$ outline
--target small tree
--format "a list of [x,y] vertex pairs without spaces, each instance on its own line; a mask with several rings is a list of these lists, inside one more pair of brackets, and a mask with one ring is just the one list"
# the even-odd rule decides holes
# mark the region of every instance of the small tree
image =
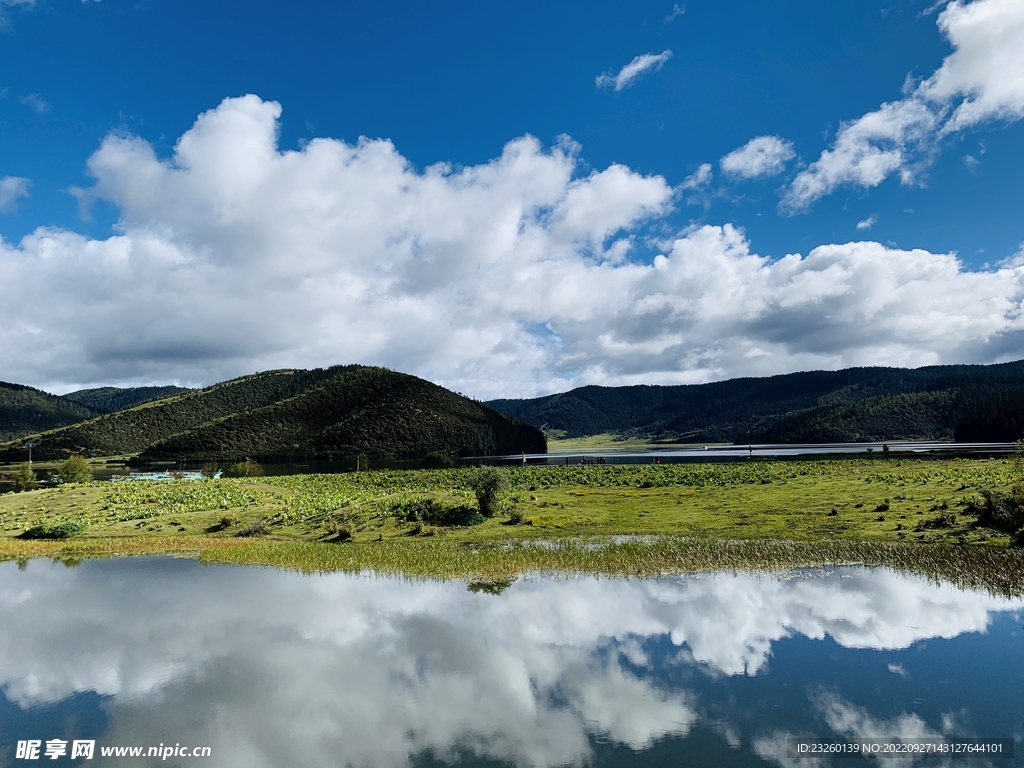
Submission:
[[62,481],[66,483],[82,483],[89,482],[93,479],[91,470],[87,461],[83,456],[76,454],[69,457],[58,466],[57,472]]
[[486,517],[492,517],[496,510],[498,493],[506,486],[506,474],[499,467],[485,466],[469,470],[468,483],[477,498],[480,514]]
[[442,451],[432,451],[425,456],[422,462],[423,469],[443,469],[453,467],[454,463],[450,456]]
[[25,491],[32,490],[36,485],[36,479],[35,474],[30,465],[26,464],[13,476],[15,491]]

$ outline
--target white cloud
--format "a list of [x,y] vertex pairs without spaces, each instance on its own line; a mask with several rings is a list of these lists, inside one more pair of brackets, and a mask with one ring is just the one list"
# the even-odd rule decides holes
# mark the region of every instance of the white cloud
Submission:
[[907,672],[901,664],[897,663],[889,663],[887,666],[888,671],[893,674],[899,675],[900,677],[907,678]]
[[872,214],[865,219],[857,222],[856,227],[859,230],[867,230],[873,227],[875,223],[877,223],[878,219],[877,215]]
[[968,154],[963,157],[963,161],[965,166],[970,173],[975,173],[977,168],[980,163],[978,159]]
[[956,50],[944,60],[939,70],[920,85],[920,97],[945,105],[963,97],[942,129],[943,133],[960,130],[991,119],[1018,120],[1024,117],[1024,5],[1017,0],[976,0],[970,3],[952,2],[940,13],[937,23]]
[[819,198],[846,184],[870,188],[898,172],[903,183],[913,183],[939,150],[939,140],[945,135],[992,120],[1016,121],[1024,117],[1024,5],[1017,0],[976,0],[970,3],[950,2],[938,16],[937,24],[954,48],[938,70],[915,87],[910,83],[908,96],[842,125],[831,148],[795,178],[779,206],[783,212],[793,213],[805,210]]
[[725,174],[740,178],[751,179],[776,175],[784,171],[786,165],[795,155],[792,143],[777,136],[760,136],[751,140],[746,144],[721,158],[720,165]]
[[613,86],[615,91],[620,91],[629,86],[642,75],[660,69],[673,55],[671,50],[666,50],[659,54],[650,53],[637,56],[627,64],[616,74],[607,73],[597,76],[596,83],[599,87]]
[[919,152],[926,152],[939,123],[938,117],[928,105],[916,98],[885,104],[878,110],[841,126],[831,149],[824,151],[818,159],[796,177],[783,197],[779,209],[790,213],[804,210],[819,198],[831,193],[838,186],[849,184],[870,188],[878,185],[894,172],[900,171],[904,181],[910,183],[914,177],[913,159]]
[[50,112],[52,108],[50,104],[43,99],[38,93],[31,93],[21,99],[21,103],[29,107],[34,112],[40,115],[45,114]]
[[119,234],[100,241],[67,231],[41,228],[14,244],[0,241],[0,379],[54,388],[108,382],[212,382],[254,370],[358,362],[404,370],[481,398],[547,393],[578,384],[689,383],[737,376],[870,364],[915,365],[1003,360],[1024,355],[1024,267],[1007,264],[992,272],[967,272],[954,255],[893,249],[871,242],[825,245],[774,261],[755,253],[741,231],[729,225],[696,227],[663,242],[653,263],[629,258],[648,222],[660,228],[676,194],[661,176],[643,176],[619,164],[578,178],[575,145],[564,142],[546,151],[530,136],[511,141],[495,161],[454,171],[442,165],[416,171],[388,141],[314,139],[299,151],[280,151],[277,145],[278,105],[252,96],[229,100],[200,117],[164,161],[139,137],[109,136],[88,163],[96,182],[89,194],[112,202],[120,210]]
[[0,212],[8,213],[17,209],[17,201],[21,198],[30,196],[29,189],[32,183],[28,178],[8,176],[0,179]]
[[708,162],[700,165],[697,169],[680,184],[680,188],[686,190],[694,190],[702,188],[711,182],[713,175],[712,166]]
[[674,4],[671,12],[666,17],[664,21],[665,23],[669,23],[673,21],[677,18],[685,14],[686,10],[685,5],[681,6],[678,4]]

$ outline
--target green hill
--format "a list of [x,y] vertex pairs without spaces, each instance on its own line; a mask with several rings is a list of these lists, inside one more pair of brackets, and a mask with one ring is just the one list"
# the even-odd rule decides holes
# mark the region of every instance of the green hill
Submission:
[[[421,379],[383,369],[360,366],[339,366],[327,369],[271,371],[247,376],[128,408],[35,436],[38,459],[58,458],[79,450],[91,455],[117,455],[141,453],[144,460],[231,460],[249,456],[260,460],[347,457],[363,452],[376,457],[416,457],[438,449],[454,455],[495,454],[545,451],[545,440],[539,431]],[[0,446],[0,460],[14,461],[22,459],[16,445]]]
[[65,394],[62,398],[85,406],[95,414],[105,414],[131,407],[146,402],[192,391],[186,388],[169,385],[165,386],[136,387],[130,388],[107,387],[81,390]]
[[497,455],[521,452],[545,452],[546,444],[541,431],[516,422],[480,404],[418,378],[378,368],[352,367],[323,383],[289,399],[255,410],[239,413],[184,434],[169,438],[146,449],[140,458],[151,460],[181,459],[198,460],[251,456],[264,460],[284,461],[308,457],[331,458],[353,457],[363,452],[376,457],[405,458],[418,457],[437,450],[453,455]]
[[30,434],[75,423],[94,416],[95,412],[86,406],[27,386],[0,382],[0,442],[15,440]]
[[1024,389],[1024,360],[1011,363],[983,366],[935,366],[917,369],[869,368],[808,372],[761,378],[745,378],[700,385],[671,386],[583,387],[565,393],[525,400],[497,400],[486,403],[497,410],[546,430],[558,430],[567,438],[606,433],[669,442],[846,442],[906,439],[953,439],[962,420],[987,404]]

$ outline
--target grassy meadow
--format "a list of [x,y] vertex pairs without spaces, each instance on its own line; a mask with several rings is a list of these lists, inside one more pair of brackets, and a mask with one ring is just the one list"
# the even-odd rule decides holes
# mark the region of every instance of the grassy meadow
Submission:
[[[942,568],[960,569],[966,561],[998,563],[988,581],[1010,591],[1024,585],[1024,551],[1011,545],[1010,535],[979,526],[969,504],[985,489],[1009,489],[1020,475],[1014,460],[878,460],[721,463],[717,464],[545,466],[509,468],[495,517],[467,527],[444,523],[477,506],[464,469],[371,472],[178,482],[80,483],[0,496],[0,560],[46,556],[69,560],[113,554],[179,553],[219,562],[248,562],[312,570],[365,570],[421,576],[501,579],[536,571],[637,575],[718,568],[786,568],[803,564],[876,563],[942,576]],[[66,539],[44,538],[55,530]],[[43,538],[24,538],[27,530]]]

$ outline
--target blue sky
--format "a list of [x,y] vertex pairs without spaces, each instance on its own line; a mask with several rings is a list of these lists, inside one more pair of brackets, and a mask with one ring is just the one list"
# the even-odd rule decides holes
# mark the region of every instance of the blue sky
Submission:
[[[166,381],[201,383],[266,366],[360,362],[388,364],[482,396],[541,392],[582,383],[686,382],[803,368],[875,363],[987,362],[1021,356],[1017,276],[982,288],[974,274],[993,275],[1020,251],[1024,235],[1024,73],[1021,13],[1009,0],[930,6],[928,2],[838,3],[323,3],[0,0],[6,23],[0,39],[0,231],[9,263],[38,283],[58,261],[85,270],[73,300],[58,286],[8,284],[8,355],[0,377],[59,389],[94,383]],[[474,185],[488,167],[496,174],[507,143],[535,136],[531,163],[570,156],[568,175],[532,197],[503,197],[474,218],[463,201],[433,214],[468,231],[518,209],[520,239],[501,247],[501,233],[448,237],[409,224],[430,206],[430,193],[395,205],[420,212],[389,220],[386,205],[372,213],[382,240],[404,242],[398,253],[367,244],[340,255],[354,235],[335,226],[357,209],[337,201],[330,220],[274,214],[298,200],[338,194],[340,181],[297,173],[288,189],[247,187],[245,210],[262,234],[248,257],[237,224],[200,215],[227,202],[203,196],[250,164],[243,152],[232,167],[208,159],[205,172],[176,156],[176,147],[201,115],[245,94],[279,105],[277,159],[306,150],[317,137],[351,149],[363,138],[387,140],[409,175],[395,189],[426,183],[430,168],[446,162],[446,191]],[[790,317],[793,299],[753,290],[783,280],[779,258],[833,245],[847,246],[844,287],[869,284],[880,259],[902,306],[966,292],[1005,304],[977,316],[962,308],[918,307],[918,318],[934,313],[960,317],[938,337],[870,335],[871,296],[851,298],[861,308],[838,320],[819,291],[817,308],[835,343],[800,332],[815,312]],[[529,280],[506,269],[532,261],[554,272],[528,279],[566,282],[547,307],[503,304],[495,313],[473,302],[451,312],[460,295],[500,290],[504,280]],[[568,231],[572,186],[619,166],[629,173],[583,194],[615,228]],[[140,203],[145,164],[133,141],[182,178]],[[160,313],[140,317],[140,295],[165,293],[141,276],[151,269],[170,269],[182,285],[159,299]],[[185,296],[206,269],[243,276],[234,293]],[[584,284],[618,320],[591,322],[597,307],[553,307]],[[659,253],[684,266],[667,288],[637,272]],[[716,294],[709,274],[745,263],[734,242],[760,265]],[[95,253],[126,248],[131,270],[112,283]],[[32,308],[70,302],[78,309],[44,322],[24,320]],[[225,117],[218,140],[240,147],[249,135]],[[405,272],[432,264],[429,301]],[[728,156],[759,136],[766,152],[757,177],[753,154]],[[404,338],[420,322],[431,328],[432,346]],[[135,316],[129,337],[112,332],[117,314]],[[696,331],[694,317],[720,317],[713,333]],[[335,310],[341,295],[364,309],[347,317]],[[155,236],[175,258],[143,252]],[[523,171],[540,187],[553,166]],[[690,257],[703,232],[719,244]],[[870,259],[849,245],[858,241],[881,247]],[[734,303],[732,316],[697,307]],[[549,239],[538,245],[528,236],[532,226]],[[892,273],[920,261],[914,275]],[[310,343],[310,328],[331,342]],[[865,120],[888,103],[892,113]],[[282,274],[295,290],[282,296]],[[297,259],[310,248],[323,258]],[[934,259],[902,256],[917,249]]]

